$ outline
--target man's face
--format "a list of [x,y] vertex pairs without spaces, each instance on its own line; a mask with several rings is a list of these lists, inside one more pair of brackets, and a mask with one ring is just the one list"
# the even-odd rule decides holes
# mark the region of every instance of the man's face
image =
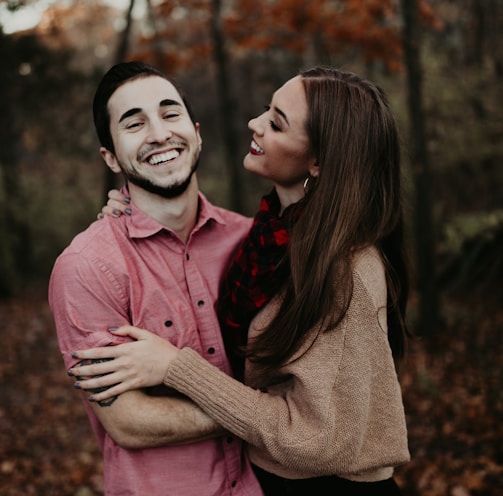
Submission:
[[128,181],[144,190],[166,197],[177,196],[185,191],[197,166],[201,143],[198,124],[194,125],[179,93],[169,81],[157,76],[148,76],[127,82],[115,91],[108,102],[110,118],[110,129],[115,148],[115,154],[103,148],[99,151],[113,172],[122,172]]

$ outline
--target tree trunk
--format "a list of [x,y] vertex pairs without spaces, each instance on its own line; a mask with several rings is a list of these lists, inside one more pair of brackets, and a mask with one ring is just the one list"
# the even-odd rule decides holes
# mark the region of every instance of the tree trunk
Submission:
[[236,121],[233,102],[228,62],[222,25],[221,12],[221,0],[213,0],[213,13],[211,23],[214,51],[214,60],[216,65],[217,75],[217,84],[219,111],[219,116],[223,129],[225,158],[230,177],[230,206],[234,211],[242,212],[243,208],[242,195],[242,190],[240,176],[240,159],[238,147],[238,139],[235,131]]
[[152,41],[153,39],[152,48],[152,52],[154,61],[156,66],[160,69],[164,69],[164,58],[162,50],[162,41],[159,34],[159,30],[157,25],[155,12],[154,7],[152,4],[152,0],[146,0],[147,13],[147,17],[150,27],[153,32]]
[[408,88],[408,100],[411,149],[411,164],[415,190],[415,217],[414,221],[417,282],[417,286],[419,297],[419,307],[417,329],[419,335],[432,336],[439,327],[439,315],[437,285],[434,258],[434,231],[430,189],[431,179],[429,159],[426,141],[422,95],[422,73],[419,48],[419,31],[417,21],[417,0],[401,0],[404,23],[404,53],[406,68]]
[[[114,59],[114,63],[119,63],[125,61],[129,48],[129,38],[132,26],[133,19],[132,18],[132,12],[135,4],[135,0],[130,0],[129,6],[126,15],[126,25],[121,34]],[[118,183],[117,176],[109,167],[105,167],[105,172],[103,198],[105,204],[108,200],[108,190],[118,187]]]
[[0,298],[5,298],[11,296],[19,281],[25,276],[33,275],[33,246],[29,227],[24,215],[24,206],[28,200],[25,197],[19,169],[19,145],[22,133],[16,124],[16,99],[12,97],[12,89],[17,87],[20,81],[16,81],[16,74],[12,69],[14,62],[9,56],[14,52],[8,37],[0,31],[0,57],[7,68],[0,81],[0,128],[2,132],[0,136],[0,279]]
[[[23,194],[19,180],[18,159],[15,149],[19,141],[19,136],[12,128],[13,119],[8,119],[5,124],[2,142],[0,148],[0,183],[3,187],[0,196],[0,233],[1,237],[0,244],[0,298],[10,297],[16,285],[20,275],[31,270],[31,252],[30,233],[25,221],[21,216],[23,201]],[[4,115],[10,113],[8,107],[2,105]]]

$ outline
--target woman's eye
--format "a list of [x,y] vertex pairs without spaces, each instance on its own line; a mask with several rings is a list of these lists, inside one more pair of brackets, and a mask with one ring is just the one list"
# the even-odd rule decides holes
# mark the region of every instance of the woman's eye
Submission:
[[[270,127],[271,127],[273,131],[279,131],[282,129],[273,121],[275,120],[269,120]],[[264,108],[266,112],[270,111],[271,107],[270,105],[264,105]]]
[[272,120],[268,121],[270,122],[270,126],[273,130],[274,131],[279,131],[281,130],[279,126]]

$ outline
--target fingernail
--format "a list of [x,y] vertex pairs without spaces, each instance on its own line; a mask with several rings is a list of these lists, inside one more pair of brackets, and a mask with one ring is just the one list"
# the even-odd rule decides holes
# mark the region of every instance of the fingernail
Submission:
[[92,396],[89,396],[88,401],[93,402],[95,401],[94,396],[90,395]]
[[131,198],[129,197],[125,197],[124,200],[125,203],[129,204],[131,202]]
[[72,376],[73,378],[74,374],[72,370],[68,370],[67,372],[68,376]]
[[78,356],[76,352],[72,352],[71,354],[72,358],[78,358]]
[[113,332],[117,331],[120,328],[116,327],[112,326],[113,327],[109,327],[108,330],[108,331]]
[[77,382],[75,384],[74,382],[74,387],[77,389],[81,389],[81,385]]
[[127,215],[131,215],[132,213],[131,207],[130,209],[129,207],[125,209],[125,212]]
[[112,215],[119,215],[120,213],[121,212],[117,209],[114,209],[112,213],[114,214]]

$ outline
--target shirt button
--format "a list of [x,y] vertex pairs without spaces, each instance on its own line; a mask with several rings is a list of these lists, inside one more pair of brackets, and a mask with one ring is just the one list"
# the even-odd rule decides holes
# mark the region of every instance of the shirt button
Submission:
[[215,348],[211,347],[209,348],[207,349],[209,350],[207,350],[209,354],[214,354],[215,352]]
[[188,252],[186,255],[186,260],[190,260],[188,259],[190,258]]
[[231,486],[233,489],[236,485],[238,483],[234,480],[233,482],[232,480]]
[[229,444],[233,442],[233,438],[229,436],[228,438],[227,436],[227,440],[226,438],[228,444]]
[[173,324],[171,320],[166,320],[168,321],[165,321],[164,325],[167,327],[171,327]]
[[197,303],[198,306],[200,307],[204,306],[205,302],[203,300],[199,300]]

